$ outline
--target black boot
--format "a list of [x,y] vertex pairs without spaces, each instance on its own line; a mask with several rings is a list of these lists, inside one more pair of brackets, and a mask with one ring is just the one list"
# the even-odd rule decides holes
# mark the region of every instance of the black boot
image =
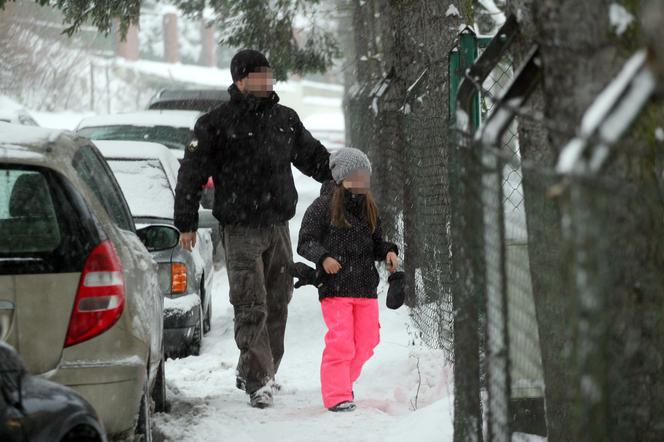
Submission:
[[357,408],[355,403],[352,401],[344,401],[328,409],[329,411],[334,412],[351,412],[355,410]]
[[269,407],[273,405],[273,394],[271,388],[262,388],[255,392],[250,395],[250,405],[255,408],[263,409]]
[[239,390],[246,391],[246,380],[238,376],[236,378],[236,386]]

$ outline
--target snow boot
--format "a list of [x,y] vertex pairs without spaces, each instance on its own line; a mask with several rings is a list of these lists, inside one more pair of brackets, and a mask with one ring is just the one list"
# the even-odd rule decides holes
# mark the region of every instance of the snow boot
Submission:
[[273,396],[272,389],[263,387],[250,395],[250,405],[255,408],[263,409],[269,407],[273,405]]
[[329,411],[334,412],[351,412],[355,410],[357,408],[355,403],[352,401],[344,401],[328,409]]
[[238,390],[246,391],[246,381],[245,379],[238,376],[236,378],[236,388],[240,389]]

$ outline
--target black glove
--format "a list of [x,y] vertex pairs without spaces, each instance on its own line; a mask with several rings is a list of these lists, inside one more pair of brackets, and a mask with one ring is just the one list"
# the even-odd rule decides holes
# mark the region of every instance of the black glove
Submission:
[[392,309],[396,309],[400,308],[403,304],[405,299],[404,278],[405,275],[403,271],[398,271],[390,275],[388,279],[389,287],[386,300],[386,304],[388,308]]
[[306,285],[313,285],[318,287],[319,283],[318,275],[316,270],[310,267],[304,263],[299,262],[297,263],[292,263],[289,268],[290,274],[298,280],[294,284],[294,288],[299,288]]

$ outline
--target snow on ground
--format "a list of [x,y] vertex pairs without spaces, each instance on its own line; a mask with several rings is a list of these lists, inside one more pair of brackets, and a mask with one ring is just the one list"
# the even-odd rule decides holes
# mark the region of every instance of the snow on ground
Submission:
[[[209,441],[232,440],[237,442],[262,441],[346,441],[446,441],[452,439],[452,423],[451,368],[446,365],[443,353],[410,345],[409,320],[406,307],[396,311],[385,309],[385,286],[381,291],[381,343],[355,386],[355,393],[358,410],[352,413],[333,414],[323,408],[320,394],[319,371],[325,329],[316,292],[311,286],[296,290],[290,306],[286,340],[286,352],[276,379],[283,389],[275,396],[274,407],[264,410],[250,408],[246,394],[235,388],[235,367],[239,353],[233,339],[232,310],[228,302],[228,281],[225,271],[221,269],[214,277],[212,330],[204,339],[200,356],[168,361],[166,365],[168,392],[172,405],[171,413],[155,415],[155,438],[159,441]],[[319,186],[312,180],[294,171],[300,198],[297,217],[291,222],[291,236],[295,247],[297,232],[305,209],[318,194]]]

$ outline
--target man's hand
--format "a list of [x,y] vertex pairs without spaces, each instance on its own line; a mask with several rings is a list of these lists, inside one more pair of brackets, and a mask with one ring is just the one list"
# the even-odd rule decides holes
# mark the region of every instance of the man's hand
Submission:
[[197,238],[197,232],[196,231],[192,232],[182,232],[180,236],[180,243],[181,247],[188,251],[192,251],[196,244]]
[[331,257],[327,257],[323,262],[323,267],[326,273],[330,274],[334,274],[338,273],[341,269],[341,264],[335,259]]
[[398,259],[398,257],[396,253],[392,251],[389,251],[386,257],[386,261],[388,270],[390,273],[394,273],[397,269],[399,264]]

